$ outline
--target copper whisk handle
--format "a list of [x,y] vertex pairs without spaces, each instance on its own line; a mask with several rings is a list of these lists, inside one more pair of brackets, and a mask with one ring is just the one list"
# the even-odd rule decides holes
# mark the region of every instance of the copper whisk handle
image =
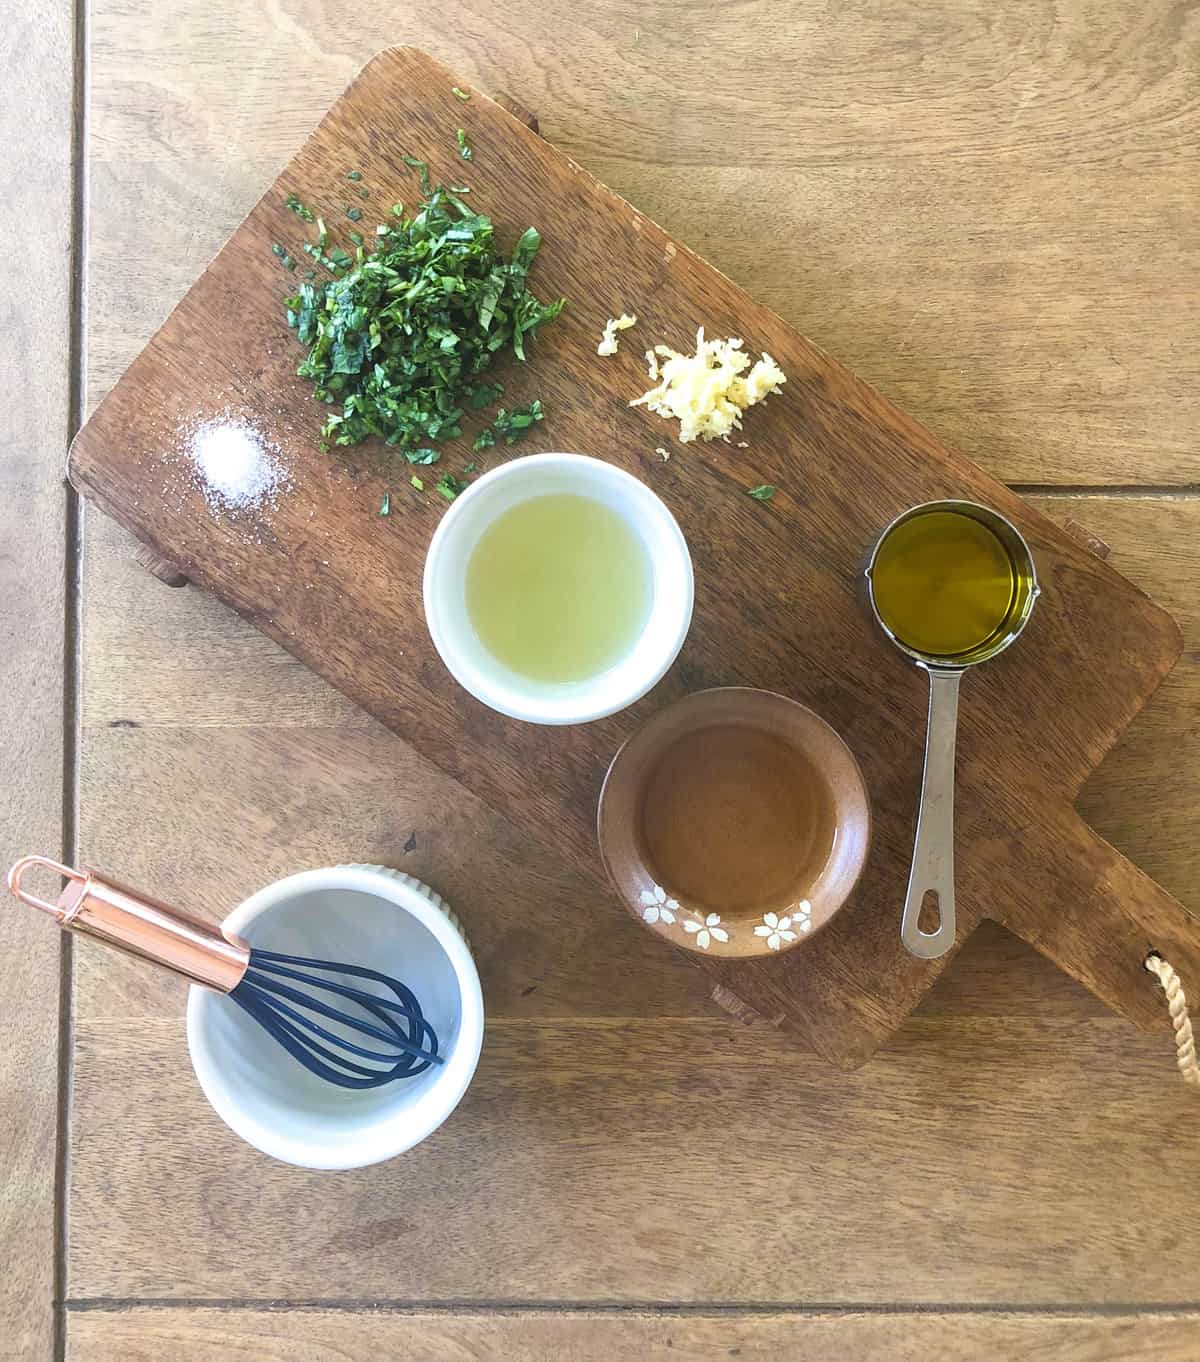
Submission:
[[[228,994],[240,983],[248,965],[251,950],[244,942],[228,939],[217,925],[164,904],[94,874],[73,869],[41,856],[28,856],[15,863],[8,873],[8,885],[15,898],[54,917],[62,928],[97,938],[116,949],[164,967],[195,982]],[[35,865],[63,877],[68,881],[55,902],[46,901],[22,886],[22,876]]]

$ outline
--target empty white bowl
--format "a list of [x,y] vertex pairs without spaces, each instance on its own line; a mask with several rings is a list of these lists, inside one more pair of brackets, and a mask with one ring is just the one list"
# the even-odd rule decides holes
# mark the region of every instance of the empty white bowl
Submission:
[[228,997],[197,985],[191,988],[187,1008],[187,1040],[196,1077],[213,1107],[231,1129],[262,1152],[289,1163],[319,1169],[349,1169],[389,1159],[422,1141],[450,1115],[468,1087],[478,1062],[483,1036],[483,1002],[478,973],[460,925],[438,894],[408,875],[380,866],[350,865],[302,872],[265,887],[234,910],[223,925],[227,932],[259,948],[370,967],[401,980],[413,990],[436,1033],[445,1064],[371,1090],[346,1090],[313,1076]]
[[[645,483],[611,463],[577,454],[547,453],[518,458],[484,475],[451,505],[432,538],[424,570],[424,602],[427,624],[436,649],[453,677],[478,700],[505,715],[530,722],[559,725],[585,722],[613,714],[636,701],[660,680],[677,657],[690,625],[693,603],[693,571],[686,541],[671,511]],[[567,492],[597,500],[618,513],[641,539],[651,563],[653,599],[644,628],[629,652],[609,669],[593,677],[570,683],[537,682],[512,670],[491,654],[475,633],[466,604],[467,564],[484,531],[496,518],[526,499]]]

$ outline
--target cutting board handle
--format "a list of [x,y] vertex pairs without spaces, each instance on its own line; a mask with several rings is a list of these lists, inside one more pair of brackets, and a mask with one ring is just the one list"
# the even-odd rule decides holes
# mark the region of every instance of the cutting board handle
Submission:
[[1032,879],[1024,905],[1015,905],[998,915],[1003,924],[1057,964],[1109,1006],[1144,1029],[1163,1031],[1171,1028],[1159,983],[1143,966],[1148,955],[1156,951],[1177,970],[1187,995],[1200,1001],[1200,920],[1084,823],[1072,809],[1053,825],[1035,857],[1026,858],[1027,847],[1018,852]]

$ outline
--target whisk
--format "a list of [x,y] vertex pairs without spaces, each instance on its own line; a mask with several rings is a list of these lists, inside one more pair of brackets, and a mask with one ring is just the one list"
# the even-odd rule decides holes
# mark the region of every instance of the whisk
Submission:
[[[52,915],[61,927],[97,938],[122,951],[165,967],[195,983],[225,994],[314,1075],[346,1089],[368,1089],[418,1074],[442,1062],[435,1031],[423,1015],[416,995],[402,982],[368,967],[295,956],[252,947],[204,920],[165,905],[90,872],[81,872],[38,855],[19,860],[8,873],[9,889],[21,902]],[[37,865],[69,881],[53,904],[22,888],[22,874]],[[395,999],[361,988],[346,980],[373,983],[389,991]],[[339,1005],[324,1001],[316,992],[334,996]]]

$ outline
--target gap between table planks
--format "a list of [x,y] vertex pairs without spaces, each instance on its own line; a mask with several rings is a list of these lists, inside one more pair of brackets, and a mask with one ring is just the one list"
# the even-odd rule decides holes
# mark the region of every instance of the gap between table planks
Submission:
[[[99,504],[495,805],[508,807],[531,833],[549,825],[583,873],[599,874],[590,823],[603,762],[648,707],[705,684],[760,684],[808,698],[850,736],[875,795],[876,839],[871,866],[854,903],[796,957],[734,965],[696,960],[756,1011],[800,1033],[824,1056],[848,1067],[861,1062],[890,1034],[951,958],[928,966],[901,951],[889,910],[903,895],[919,754],[912,725],[896,722],[913,708],[921,679],[899,667],[854,607],[854,545],[861,545],[905,503],[959,494],[996,503],[1021,524],[1039,559],[1045,595],[1026,642],[970,682],[960,748],[960,943],[985,915],[1003,920],[1135,1022],[1162,1029],[1165,1013],[1140,961],[1151,944],[1175,960],[1186,981],[1200,973],[1194,920],[1173,899],[1085,827],[1069,801],[1176,657],[1178,642],[1168,618],[1019,501],[831,361],[480,95],[464,107],[449,92],[455,77],[414,48],[383,52],[360,75],[81,433],[72,451],[73,478]],[[793,380],[753,418],[762,450],[754,467],[782,485],[769,511],[740,504],[752,456],[696,448],[653,476],[685,524],[703,583],[692,634],[672,677],[634,711],[583,730],[547,733],[498,719],[443,682],[420,621],[417,568],[429,519],[411,498],[393,499],[395,529],[364,518],[362,490],[384,487],[369,471],[358,486],[321,459],[293,413],[304,409],[285,330],[270,310],[280,283],[269,252],[287,191],[312,200],[348,164],[365,167],[389,200],[403,188],[391,151],[402,144],[423,152],[446,179],[448,122],[462,121],[488,154],[471,165],[482,203],[520,182],[547,236],[540,285],[586,298],[582,262],[621,261],[623,276],[640,276],[650,334],[671,334],[680,324],[749,333],[783,362]],[[161,437],[192,409],[217,410],[231,392],[285,445],[298,485],[251,542],[207,516],[167,458]],[[599,415],[628,376],[594,364],[595,325],[568,314],[531,366],[554,411],[561,443],[587,450],[599,436],[618,461],[645,473],[636,442],[654,435],[623,406]],[[303,508],[321,503],[320,551]],[[239,326],[212,331],[235,298]],[[188,370],[186,403],[175,373]]]
[[[5,802],[0,835],[0,871],[31,850],[58,855],[69,837],[72,774],[64,762],[64,722],[73,725],[74,713],[64,708],[64,690],[73,677],[64,630],[66,586],[73,521],[62,479],[63,452],[73,421],[71,274],[74,247],[73,98],[75,32],[70,4],[15,0],[0,26],[0,67],[5,72],[0,108],[0,139],[5,165],[5,189],[0,201],[0,227],[6,240],[32,243],[0,272],[0,315],[5,323],[0,349],[0,451],[0,684],[4,698],[0,743]],[[54,1356],[61,1249],[55,1187],[66,1130],[60,1130],[60,940],[35,916],[6,898],[0,911],[0,1142],[0,1357],[7,1362],[42,1362]]]
[[444,1313],[307,1309],[285,1314],[278,1310],[177,1308],[169,1311],[133,1307],[75,1312],[69,1316],[70,1362],[162,1362],[368,1362],[387,1356],[444,1362],[571,1362],[709,1362],[716,1357],[736,1357],[741,1362],[828,1362],[833,1356],[863,1362],[1044,1362],[1194,1362],[1200,1316],[1194,1313],[1128,1314],[1099,1318],[1068,1314],[906,1312],[898,1308],[869,1313],[808,1311],[748,1315],[726,1310],[679,1315],[670,1311],[605,1313],[565,1309],[551,1314],[496,1311]]

